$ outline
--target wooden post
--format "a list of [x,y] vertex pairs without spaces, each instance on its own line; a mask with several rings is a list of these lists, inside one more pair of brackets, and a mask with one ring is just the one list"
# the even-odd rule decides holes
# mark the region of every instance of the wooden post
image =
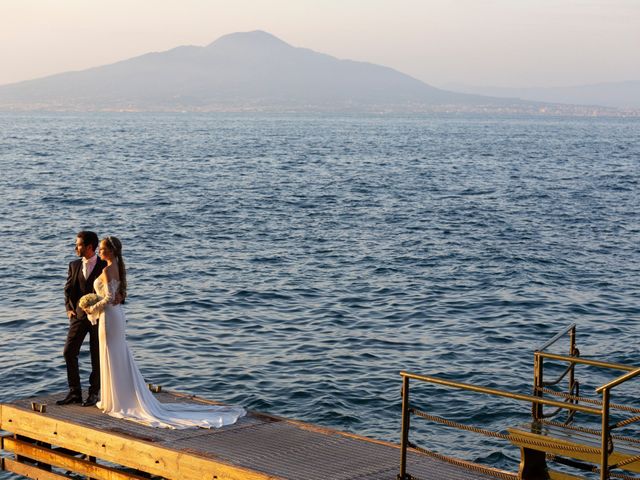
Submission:
[[546,462],[546,455],[544,451],[540,451],[524,447],[521,447],[521,459],[519,467],[519,473],[518,478],[522,480],[546,480],[550,478]]

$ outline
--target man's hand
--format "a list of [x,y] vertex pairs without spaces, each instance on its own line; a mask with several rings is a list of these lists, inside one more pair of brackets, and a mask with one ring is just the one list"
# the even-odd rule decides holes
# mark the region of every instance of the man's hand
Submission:
[[68,309],[67,314],[69,319],[71,319],[71,318],[76,316],[76,315],[75,311],[69,310]]
[[113,302],[114,305],[118,305],[122,303],[123,299],[123,298],[120,292],[117,292],[115,296]]

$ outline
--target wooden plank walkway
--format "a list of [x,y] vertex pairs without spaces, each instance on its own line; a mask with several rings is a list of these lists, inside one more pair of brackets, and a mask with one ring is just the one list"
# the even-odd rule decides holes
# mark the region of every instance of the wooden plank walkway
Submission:
[[[399,470],[400,449],[397,445],[274,416],[251,412],[235,424],[218,429],[195,429],[177,430],[153,428],[102,414],[98,409],[76,405],[58,406],[54,402],[65,395],[57,395],[26,399],[0,405],[0,430],[14,434],[3,442],[3,468],[26,476],[48,480],[67,478],[66,471],[112,480],[145,478],[243,480],[395,480]],[[488,469],[481,473],[410,450],[408,460],[409,472],[419,479],[462,480],[505,478],[506,472]],[[218,404],[201,398],[172,392],[155,393],[160,402],[192,402]],[[53,472],[47,472],[28,462],[20,463],[15,460],[35,455],[43,463],[54,465]],[[33,412],[31,401],[46,405],[46,413]],[[73,455],[74,451],[98,459],[96,464]]]

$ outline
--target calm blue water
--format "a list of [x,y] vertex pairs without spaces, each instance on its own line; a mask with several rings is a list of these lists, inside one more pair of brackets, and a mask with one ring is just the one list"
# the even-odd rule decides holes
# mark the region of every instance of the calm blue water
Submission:
[[[127,305],[129,341],[146,378],[154,383],[262,411],[397,442],[400,420],[400,369],[527,393],[531,390],[533,350],[560,329],[575,321],[582,355],[639,365],[640,317],[640,119],[449,116],[333,116],[206,114],[0,114],[0,401],[66,390],[66,379],[62,351],[67,328],[62,289],[77,230],[88,228],[122,238],[129,273],[130,299]],[[528,417],[529,406],[427,387],[413,390],[430,412],[497,430]],[[415,440],[440,451],[510,469],[517,468],[518,450],[480,437],[431,427],[418,430]],[[613,377],[585,377],[584,392]],[[617,400],[638,398],[636,390]]]

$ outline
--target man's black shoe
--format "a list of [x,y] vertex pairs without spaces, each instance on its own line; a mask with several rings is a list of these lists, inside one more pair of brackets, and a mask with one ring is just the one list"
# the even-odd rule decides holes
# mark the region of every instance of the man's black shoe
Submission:
[[96,404],[99,398],[97,394],[91,393],[90,393],[86,400],[82,404],[84,407],[93,406]]
[[74,392],[71,392],[67,394],[67,395],[64,399],[56,401],[57,405],[80,404],[82,403],[82,395]]

